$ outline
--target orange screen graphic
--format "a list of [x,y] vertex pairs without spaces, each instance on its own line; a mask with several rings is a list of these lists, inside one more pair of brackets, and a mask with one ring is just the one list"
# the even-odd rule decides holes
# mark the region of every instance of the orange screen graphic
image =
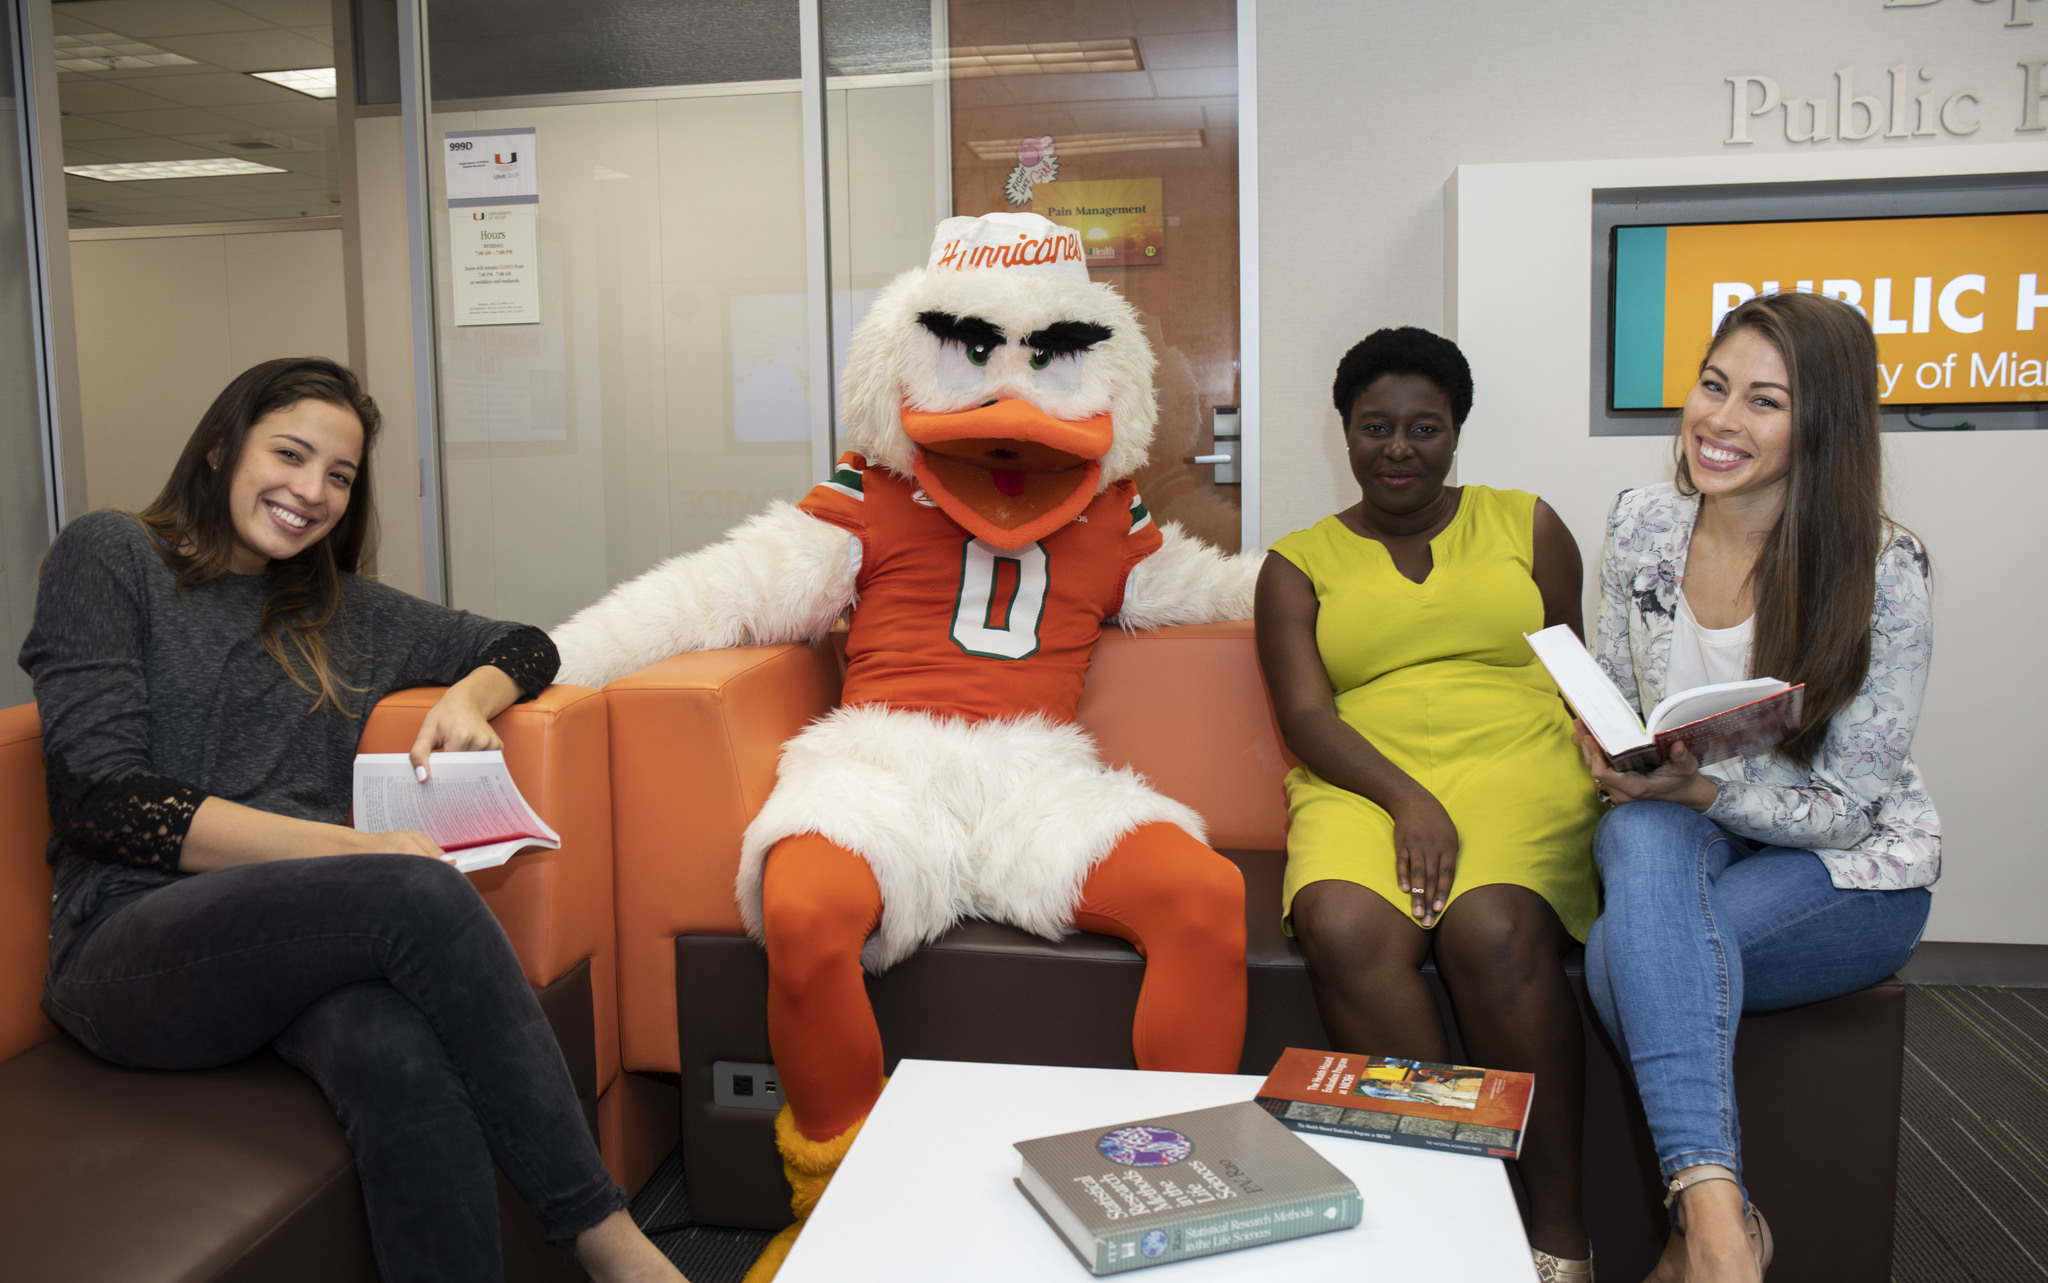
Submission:
[[1668,227],[1666,245],[1663,389],[1666,406],[1682,405],[1715,326],[1728,309],[1756,294],[1798,290],[1831,294],[1859,307],[1877,332],[1883,402],[1904,406],[2048,401],[2048,213]]

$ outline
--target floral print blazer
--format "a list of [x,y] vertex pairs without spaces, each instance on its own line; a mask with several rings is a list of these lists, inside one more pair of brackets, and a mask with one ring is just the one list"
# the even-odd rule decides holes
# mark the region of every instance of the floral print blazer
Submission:
[[[1706,814],[1728,831],[1760,844],[1813,850],[1838,888],[1883,890],[1931,886],[1940,874],[1939,820],[1909,752],[1932,656],[1929,565],[1924,549],[1910,532],[1896,528],[1876,566],[1869,674],[1855,699],[1837,714],[1811,766],[1801,766],[1769,752],[1735,759],[1735,779],[1720,783],[1718,797]],[[1594,654],[1601,669],[1640,713],[1662,701],[1683,567],[1700,501],[1667,484],[1621,492],[1608,516]]]

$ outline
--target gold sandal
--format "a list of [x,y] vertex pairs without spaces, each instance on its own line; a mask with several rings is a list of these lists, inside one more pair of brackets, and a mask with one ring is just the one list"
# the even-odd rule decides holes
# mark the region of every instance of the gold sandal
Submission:
[[1538,1283],[1594,1283],[1593,1259],[1590,1249],[1587,1258],[1580,1260],[1557,1257],[1540,1249],[1531,1248],[1532,1258],[1535,1266]]
[[[1665,1203],[1674,1233],[1683,1238],[1685,1232],[1678,1199],[1685,1190],[1702,1183],[1719,1180],[1740,1184],[1733,1172],[1726,1167],[1714,1164],[1703,1164],[1684,1169],[1672,1177],[1669,1183]],[[1743,1221],[1750,1248],[1761,1278],[1769,1268],[1774,1254],[1774,1242],[1768,1223],[1745,1195]]]

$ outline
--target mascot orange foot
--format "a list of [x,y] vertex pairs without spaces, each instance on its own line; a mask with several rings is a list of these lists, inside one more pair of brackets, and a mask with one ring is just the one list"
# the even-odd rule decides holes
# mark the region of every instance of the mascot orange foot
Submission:
[[1132,1038],[1140,1068],[1234,1072],[1240,1052],[1245,1000],[1243,889],[1236,867],[1205,846],[1201,816],[1129,771],[1110,768],[1074,720],[1093,648],[1108,621],[1133,629],[1249,618],[1259,556],[1229,556],[1154,521],[1130,478],[1146,463],[1156,421],[1152,353],[1130,304],[1088,276],[1079,234],[1032,214],[999,214],[942,222],[927,265],[903,274],[880,294],[850,341],[841,417],[848,454],[798,505],[775,504],[717,545],[658,566],[555,629],[563,681],[598,686],[678,652],[821,638],[850,610],[842,706],[785,744],[774,789],[744,834],[736,890],[743,922],[768,951],[770,1040],[789,1107],[776,1128],[799,1216],[748,1278],[770,1279],[881,1091],[884,1056],[861,971],[882,972],[969,915],[1005,922],[1055,940],[1077,928],[1124,937],[1148,960]]

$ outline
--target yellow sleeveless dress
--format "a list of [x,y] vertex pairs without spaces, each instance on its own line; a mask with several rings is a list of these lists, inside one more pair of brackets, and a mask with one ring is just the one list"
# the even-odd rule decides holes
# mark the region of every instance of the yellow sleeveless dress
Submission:
[[[1591,844],[1600,809],[1556,688],[1522,636],[1544,626],[1542,597],[1532,578],[1534,494],[1467,485],[1451,523],[1431,541],[1434,568],[1420,585],[1400,574],[1384,544],[1355,534],[1334,516],[1277,541],[1274,550],[1310,577],[1318,597],[1317,641],[1341,718],[1440,800],[1459,832],[1459,854],[1447,914],[1460,894],[1478,886],[1507,883],[1529,887],[1545,897],[1573,938],[1583,941],[1600,908]],[[1379,805],[1296,766],[1286,778],[1290,819],[1283,915],[1301,887],[1326,878],[1348,881],[1376,891],[1407,916],[1413,899],[1396,886],[1392,818]]]

